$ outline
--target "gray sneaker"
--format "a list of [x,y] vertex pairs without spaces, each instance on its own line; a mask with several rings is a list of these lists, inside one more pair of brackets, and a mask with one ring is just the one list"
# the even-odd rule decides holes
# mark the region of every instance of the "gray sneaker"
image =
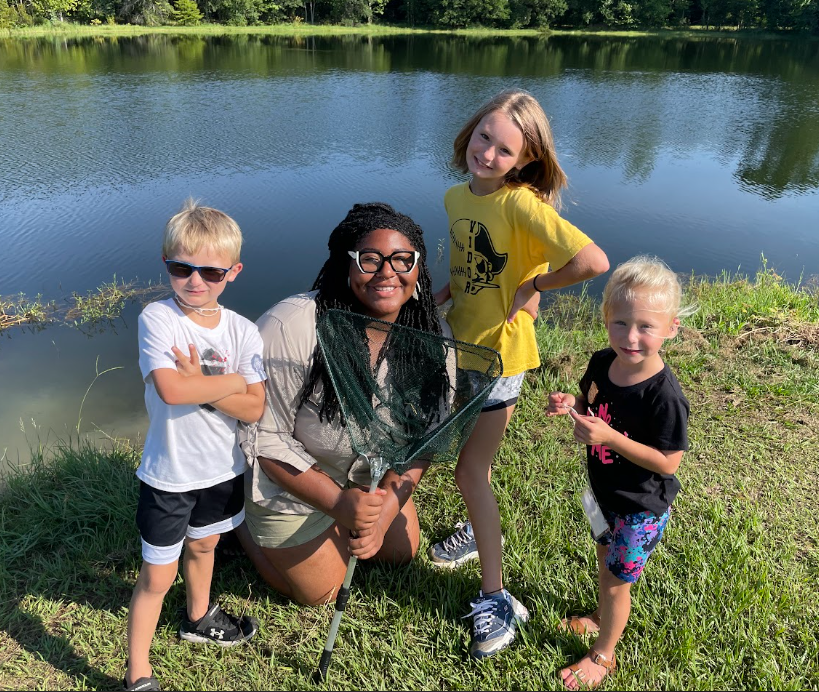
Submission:
[[[443,541],[432,546],[428,553],[433,566],[443,568],[454,568],[468,561],[479,557],[477,546],[471,524],[467,521],[457,523],[455,532]],[[504,544],[504,540],[501,536],[501,543]]]
[[470,560],[478,558],[478,551],[470,521],[457,523],[455,532],[441,542],[430,547],[428,554],[433,565],[442,568],[454,568]]
[[489,657],[508,647],[514,641],[517,624],[528,622],[529,614],[527,609],[505,589],[500,592],[485,597],[481,591],[477,600],[470,602],[472,610],[466,617],[474,616],[473,625],[473,639],[469,652],[473,658],[480,659]]

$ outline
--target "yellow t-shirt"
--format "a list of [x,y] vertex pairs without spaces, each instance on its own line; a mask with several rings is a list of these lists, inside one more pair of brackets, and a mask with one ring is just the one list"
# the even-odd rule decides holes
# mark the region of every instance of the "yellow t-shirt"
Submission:
[[449,221],[450,245],[450,285],[453,303],[447,318],[456,339],[489,347],[500,351],[505,377],[515,375],[540,365],[532,317],[521,309],[512,324],[506,322],[516,291],[523,281],[546,271],[551,264],[552,270],[560,269],[591,241],[584,233],[558,215],[554,208],[538,199],[530,189],[505,187],[490,195],[476,196],[471,191],[467,182],[450,188],[446,193],[444,202]]

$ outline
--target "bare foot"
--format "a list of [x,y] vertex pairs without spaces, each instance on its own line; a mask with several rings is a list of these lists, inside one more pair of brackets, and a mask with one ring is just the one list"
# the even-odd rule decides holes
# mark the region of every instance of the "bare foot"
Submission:
[[609,670],[603,666],[593,663],[589,655],[587,654],[575,664],[561,670],[560,674],[565,688],[571,690],[577,690],[582,688],[591,689],[598,687],[609,672]]
[[599,617],[596,610],[588,615],[580,616],[572,616],[561,620],[561,628],[569,630],[575,634],[580,635],[599,632]]

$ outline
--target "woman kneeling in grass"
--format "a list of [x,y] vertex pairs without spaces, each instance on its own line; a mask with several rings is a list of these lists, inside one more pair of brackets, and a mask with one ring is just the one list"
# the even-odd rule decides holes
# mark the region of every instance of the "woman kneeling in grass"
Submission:
[[373,495],[366,492],[372,473],[353,450],[341,418],[338,399],[317,344],[316,321],[329,309],[343,309],[439,335],[442,331],[431,289],[422,230],[410,218],[381,203],[356,204],[329,237],[329,256],[309,293],[292,296],[272,307],[257,321],[264,344],[263,361],[268,374],[266,407],[257,429],[251,429],[243,446],[250,465],[245,478],[246,522],[237,529],[237,536],[262,577],[275,589],[299,603],[314,605],[334,600],[343,581],[350,555],[397,564],[408,563],[416,554],[420,540],[418,520],[411,495],[429,463],[419,462],[400,475],[389,469]]

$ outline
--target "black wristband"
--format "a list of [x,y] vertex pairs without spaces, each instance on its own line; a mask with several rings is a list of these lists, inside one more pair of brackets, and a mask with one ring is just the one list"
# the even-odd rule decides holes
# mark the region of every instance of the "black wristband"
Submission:
[[536,274],[538,275],[534,276],[532,281],[533,287],[536,292],[542,292],[542,291],[538,289],[536,283],[536,279],[542,274]]

